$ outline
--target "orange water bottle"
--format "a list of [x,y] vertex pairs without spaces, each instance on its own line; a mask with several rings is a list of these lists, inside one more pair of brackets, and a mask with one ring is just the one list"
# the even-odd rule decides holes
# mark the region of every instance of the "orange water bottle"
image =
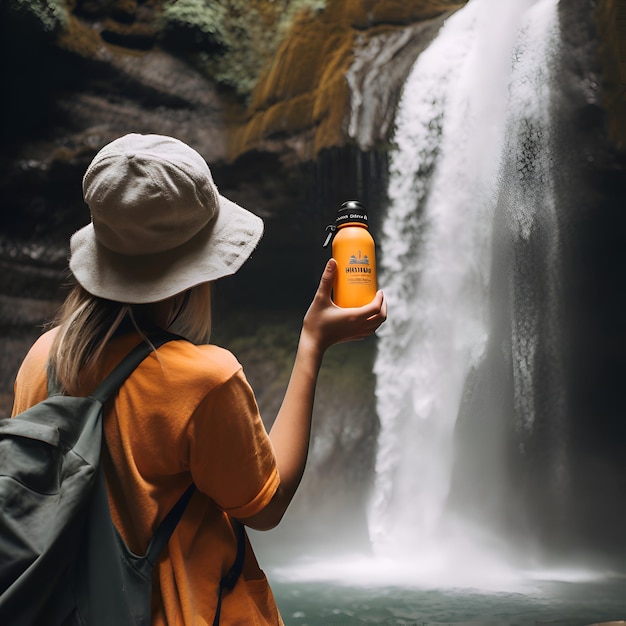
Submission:
[[373,299],[377,291],[375,243],[368,229],[368,218],[366,209],[357,201],[347,201],[342,204],[338,211],[335,224],[327,227],[329,233],[324,244],[325,248],[332,238],[332,256],[337,261],[338,269],[333,288],[333,300],[339,307],[358,307],[368,303]]

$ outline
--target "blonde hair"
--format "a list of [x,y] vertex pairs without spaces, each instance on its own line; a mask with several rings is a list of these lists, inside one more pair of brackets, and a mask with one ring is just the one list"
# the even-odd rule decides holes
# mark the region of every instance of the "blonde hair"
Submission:
[[51,326],[59,327],[51,348],[50,362],[55,368],[58,382],[68,394],[81,395],[80,378],[86,373],[93,372],[108,342],[116,335],[134,330],[149,344],[149,333],[161,328],[180,335],[196,344],[208,343],[211,331],[211,283],[203,283],[164,301],[150,304],[136,304],[122,303],[93,296],[78,284],[70,291]]

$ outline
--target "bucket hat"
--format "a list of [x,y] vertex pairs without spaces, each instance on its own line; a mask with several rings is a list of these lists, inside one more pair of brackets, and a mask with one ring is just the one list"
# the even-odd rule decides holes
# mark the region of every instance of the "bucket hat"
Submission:
[[96,154],[83,177],[83,195],[91,213],[91,223],[74,233],[70,241],[70,268],[79,283],[90,293],[99,297],[126,303],[147,303],[160,301],[197,285],[235,273],[254,250],[263,233],[263,222],[259,217],[219,194],[206,161],[199,153],[178,139],[160,135],[128,134],[109,143]]

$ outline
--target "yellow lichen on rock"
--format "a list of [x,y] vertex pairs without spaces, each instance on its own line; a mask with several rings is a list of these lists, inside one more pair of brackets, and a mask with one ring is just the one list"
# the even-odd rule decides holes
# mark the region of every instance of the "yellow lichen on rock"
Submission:
[[350,86],[346,78],[354,59],[357,43],[371,37],[429,19],[465,5],[466,0],[424,0],[413,2],[402,0],[328,0],[324,11],[314,15],[306,12],[294,21],[288,33],[254,89],[243,126],[235,130],[231,138],[230,151],[232,159],[250,149],[267,149],[278,129],[285,134],[307,131],[307,138],[297,143],[301,160],[311,159],[324,148],[345,144],[347,140],[347,122],[351,96]]

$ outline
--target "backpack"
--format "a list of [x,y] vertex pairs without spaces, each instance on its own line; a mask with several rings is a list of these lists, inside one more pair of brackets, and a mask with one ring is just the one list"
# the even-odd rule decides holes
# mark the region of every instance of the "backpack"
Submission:
[[[0,623],[15,626],[149,626],[151,622],[151,573],[158,556],[168,541],[195,489],[192,483],[161,523],[144,556],[135,555],[128,548],[112,522],[101,459],[103,405],[153,348],[145,341],[134,348],[88,398],[54,395],[11,419],[0,419]],[[221,598],[224,589],[232,589],[242,569],[245,552],[243,525],[231,519],[238,540],[237,557],[232,568],[220,581],[215,625],[219,622]],[[151,339],[155,349],[178,336],[165,333]]]

